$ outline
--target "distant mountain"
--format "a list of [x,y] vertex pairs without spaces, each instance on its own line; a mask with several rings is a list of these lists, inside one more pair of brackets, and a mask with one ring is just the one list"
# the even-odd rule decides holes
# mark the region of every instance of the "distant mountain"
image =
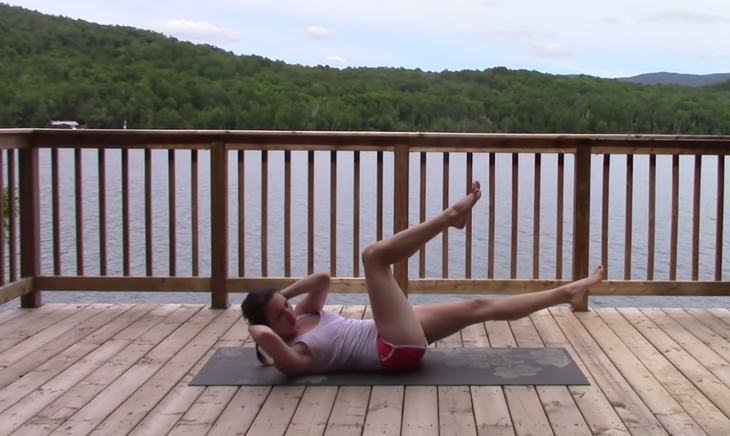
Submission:
[[649,85],[666,84],[680,85],[697,87],[711,85],[730,80],[730,73],[722,73],[702,75],[686,74],[663,72],[641,74],[631,77],[618,78],[615,80],[626,82]]

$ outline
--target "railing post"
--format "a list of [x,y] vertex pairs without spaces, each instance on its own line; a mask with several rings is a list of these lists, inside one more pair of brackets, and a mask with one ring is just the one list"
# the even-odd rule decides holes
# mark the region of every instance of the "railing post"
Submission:
[[210,284],[211,300],[211,309],[224,309],[229,306],[228,291],[227,287],[229,258],[228,241],[228,153],[225,143],[216,142],[211,144],[210,172],[211,182],[211,276]]
[[[39,148],[32,148],[23,148],[19,150],[19,183],[20,253],[21,278],[40,276],[41,269],[40,254],[40,213],[39,190]],[[21,296],[20,303],[22,308],[36,308],[42,305],[41,293],[34,283],[32,292]]]
[[[409,224],[409,157],[410,153],[408,144],[397,144],[394,149],[394,234],[406,229]],[[408,261],[407,259],[394,265],[394,276],[396,281],[405,294],[408,295]]]
[[[587,141],[578,140],[576,144],[576,151],[574,159],[574,200],[573,223],[573,243],[572,272],[573,280],[578,280],[586,277],[589,273],[590,214],[591,172],[591,144]],[[578,311],[588,311],[588,300],[587,295],[579,306],[574,309]]]

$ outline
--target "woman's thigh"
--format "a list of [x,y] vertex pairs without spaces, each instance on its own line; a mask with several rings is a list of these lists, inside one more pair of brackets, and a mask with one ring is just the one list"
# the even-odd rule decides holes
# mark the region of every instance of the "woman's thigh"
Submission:
[[378,265],[365,266],[366,284],[373,316],[379,335],[386,341],[394,345],[408,345],[423,346],[425,341],[424,333],[419,320],[414,312],[413,308],[400,287],[395,280],[389,267]]

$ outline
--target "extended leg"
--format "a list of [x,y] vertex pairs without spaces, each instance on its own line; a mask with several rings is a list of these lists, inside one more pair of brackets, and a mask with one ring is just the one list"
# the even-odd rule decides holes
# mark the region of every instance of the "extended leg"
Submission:
[[527,294],[515,295],[500,299],[478,298],[463,301],[439,303],[415,307],[414,311],[419,320],[427,340],[431,343],[449,336],[471,325],[492,320],[513,320],[525,317],[539,310],[560,304],[569,303],[572,309],[579,304],[590,287],[602,281],[604,272],[603,267],[599,266],[593,275],[554,289]]
[[424,333],[419,320],[414,313],[413,309],[392,275],[391,265],[412,256],[422,246],[450,226],[463,229],[471,209],[481,196],[479,182],[474,182],[471,193],[442,212],[426,221],[368,246],[362,253],[362,258],[367,288],[374,319],[380,335],[387,341],[395,345],[424,345]]

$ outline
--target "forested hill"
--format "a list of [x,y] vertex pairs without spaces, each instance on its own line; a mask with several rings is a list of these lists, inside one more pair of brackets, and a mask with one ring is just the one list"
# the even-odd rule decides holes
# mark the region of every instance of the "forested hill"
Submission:
[[498,68],[481,71],[429,73],[416,70],[381,68],[338,69],[289,65],[255,56],[239,56],[208,46],[186,43],[148,31],[115,26],[107,26],[50,16],[0,3],[0,127],[44,127],[52,119],[73,119],[95,128],[120,128],[125,120],[130,128],[180,128],[457,131],[486,132],[573,132],[730,134],[730,87],[646,86],[598,78],[557,76]]

